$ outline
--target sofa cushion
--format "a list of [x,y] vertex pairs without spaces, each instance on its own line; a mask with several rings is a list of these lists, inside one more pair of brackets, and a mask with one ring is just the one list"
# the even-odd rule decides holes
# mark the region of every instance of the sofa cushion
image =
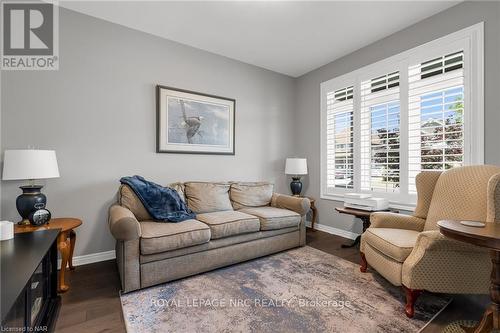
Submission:
[[127,185],[121,185],[119,189],[118,197],[118,201],[120,205],[126,208],[132,212],[138,221],[151,220],[152,218],[140,200],[132,189]]
[[221,211],[219,212],[214,212],[210,213],[198,214],[196,218],[200,221],[207,224],[210,228],[211,232],[211,239],[216,239],[248,233],[260,231],[260,223],[257,217],[236,211]]
[[288,228],[248,233],[239,235],[212,240],[210,242],[177,250],[176,250],[149,255],[140,255],[140,264],[182,256],[194,253],[208,251],[224,247],[232,246],[244,243],[256,241],[256,240],[291,233],[295,234],[298,241],[300,238],[300,232],[297,228],[291,227],[293,228]]
[[291,227],[298,227],[301,221],[301,217],[298,213],[285,209],[278,208],[272,207],[256,207],[252,208],[245,208],[238,210],[241,212],[256,216],[260,219],[260,230],[272,230]]
[[184,189],[188,207],[196,213],[205,213],[219,211],[233,210],[229,197],[230,184],[226,183],[191,182],[185,183]]
[[176,223],[164,222],[144,221],[140,223],[141,230],[142,234],[140,244],[142,254],[151,254],[174,250],[187,247],[205,243],[210,240],[210,228],[205,224],[199,221],[192,219]]
[[413,249],[417,238],[420,232],[412,230],[385,228],[368,228],[362,236],[365,242],[387,256],[399,262],[404,262]]
[[270,204],[273,193],[274,184],[269,183],[235,183],[231,184],[230,191],[230,198],[234,209],[240,209],[246,207],[254,207],[267,206]]

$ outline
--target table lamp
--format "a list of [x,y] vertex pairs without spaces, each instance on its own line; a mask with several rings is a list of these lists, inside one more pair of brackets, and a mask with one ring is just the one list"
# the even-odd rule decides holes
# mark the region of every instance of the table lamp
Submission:
[[286,158],[285,174],[292,175],[292,182],[290,183],[290,187],[291,191],[294,196],[299,196],[302,190],[301,176],[308,174],[307,167],[307,160],[304,158]]
[[16,207],[22,219],[18,224],[22,225],[26,225],[30,223],[28,219],[29,214],[35,210],[45,208],[46,204],[46,196],[41,191],[42,185],[35,184],[35,179],[59,178],[59,171],[55,151],[51,150],[6,150],[4,153],[4,160],[2,180],[29,180],[29,185],[21,186],[23,193],[16,198]]

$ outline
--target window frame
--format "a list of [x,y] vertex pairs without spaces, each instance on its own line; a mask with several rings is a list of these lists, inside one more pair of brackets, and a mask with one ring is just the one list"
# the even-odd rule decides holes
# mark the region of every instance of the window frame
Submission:
[[[343,201],[345,193],[351,192],[364,193],[372,193],[377,197],[385,197],[389,199],[391,208],[411,210],[416,206],[416,194],[408,194],[408,120],[409,84],[408,71],[410,66],[420,62],[462,49],[464,53],[464,113],[464,165],[477,164],[484,164],[484,21],[434,40],[411,49],[324,82],[320,83],[320,155],[321,159],[320,190],[320,199]],[[401,189],[399,194],[361,191],[361,129],[360,125],[361,113],[361,82],[377,77],[399,70],[400,132],[400,183]],[[327,144],[326,139],[327,93],[353,85],[354,89],[353,96],[354,110],[353,114],[354,136],[354,189],[335,189],[328,191],[327,182]]]

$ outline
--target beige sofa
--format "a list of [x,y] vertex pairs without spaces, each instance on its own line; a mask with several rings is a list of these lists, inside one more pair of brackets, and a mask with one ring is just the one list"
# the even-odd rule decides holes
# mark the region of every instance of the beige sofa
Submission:
[[126,185],[120,186],[117,203],[111,206],[109,212],[109,229],[116,240],[116,255],[123,292],[128,292],[192,275],[299,246],[305,245],[305,217],[310,207],[309,199],[295,197],[273,193],[273,185],[268,183],[231,183],[187,182],[171,184],[181,197],[196,214],[196,219],[175,223],[156,222],[152,220],[145,208],[132,190]]

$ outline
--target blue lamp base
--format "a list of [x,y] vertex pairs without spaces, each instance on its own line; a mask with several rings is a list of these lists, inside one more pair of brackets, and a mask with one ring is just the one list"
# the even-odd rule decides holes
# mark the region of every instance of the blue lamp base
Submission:
[[21,186],[23,193],[17,197],[16,202],[16,207],[20,216],[22,217],[22,221],[18,222],[19,225],[29,225],[30,223],[28,218],[30,213],[36,210],[45,208],[46,204],[46,196],[40,191],[43,186],[39,185],[31,185],[27,186]]
[[301,180],[300,182],[301,177],[292,177],[292,182],[290,183],[290,187],[291,191],[294,196],[300,196],[300,194],[302,190],[302,185]]

